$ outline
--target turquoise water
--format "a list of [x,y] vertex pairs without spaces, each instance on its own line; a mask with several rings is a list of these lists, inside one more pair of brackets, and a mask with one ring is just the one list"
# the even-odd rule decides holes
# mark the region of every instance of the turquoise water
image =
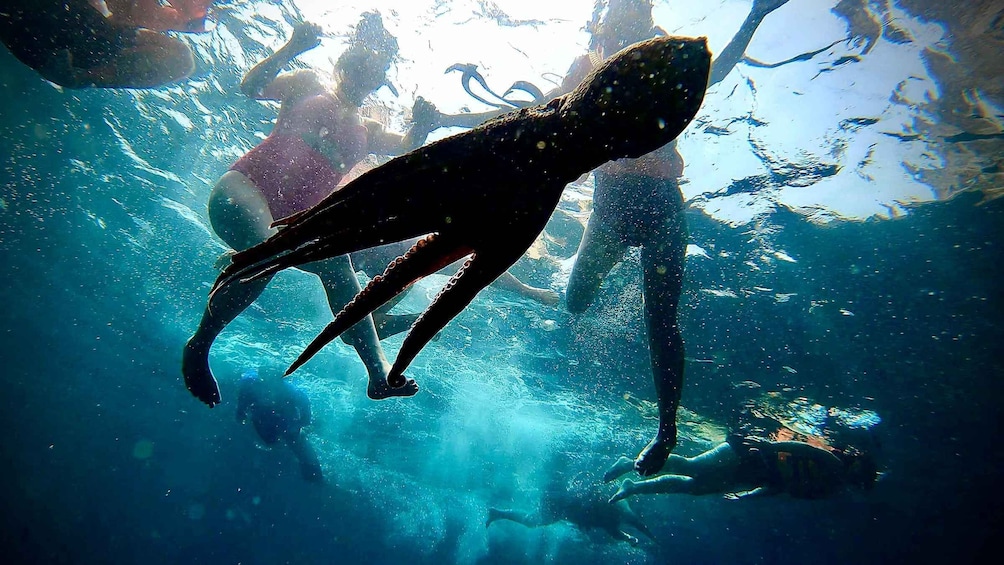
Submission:
[[[276,109],[237,95],[242,73],[274,46],[259,36],[282,36],[297,15],[285,4],[250,3],[221,10],[214,33],[187,37],[199,53],[196,77],[156,91],[61,90],[45,82],[3,50],[0,54],[1,147],[0,244],[6,274],[0,282],[3,377],[3,544],[12,563],[845,563],[972,561],[997,530],[1001,505],[995,486],[1003,460],[997,449],[1001,384],[1001,202],[954,186],[932,186],[932,197],[865,219],[846,219],[857,205],[808,212],[777,197],[754,219],[729,219],[720,210],[737,205],[701,188],[688,212],[692,245],[680,315],[689,361],[683,404],[704,422],[724,425],[737,412],[744,380],[817,406],[800,412],[808,427],[819,424],[818,406],[849,410],[845,419],[874,426],[881,439],[884,476],[874,490],[815,502],[780,498],[734,502],[715,497],[639,496],[631,504],[659,539],[633,547],[564,523],[531,530],[510,522],[484,526],[488,506],[535,509],[551,483],[593,482],[618,455],[635,455],[655,429],[642,400],[654,400],[641,316],[639,259],[633,254],[614,270],[596,304],[581,318],[489,288],[424,350],[408,372],[423,388],[413,399],[372,402],[365,398],[365,372],[352,349],[333,343],[292,378],[311,397],[315,423],[307,430],[328,479],[323,486],[305,483],[289,450],[264,448],[233,418],[236,380],[251,366],[273,371],[288,364],[330,318],[322,291],[311,275],[288,270],[219,338],[211,358],[225,402],[211,411],[191,397],[180,380],[180,349],[198,322],[223,244],[209,231],[205,205],[212,182],[269,130]],[[760,197],[799,178],[790,167],[758,193],[756,175],[719,180],[723,196]],[[556,263],[522,260],[514,271],[532,283],[561,290],[564,255]],[[692,455],[712,445],[705,426],[684,425],[678,452]],[[446,279],[424,280],[398,308],[422,310]],[[572,188],[560,207],[572,217],[589,184]],[[696,163],[700,132],[685,139]],[[384,343],[390,357],[400,345],[399,336]],[[791,165],[818,171],[810,159]]]

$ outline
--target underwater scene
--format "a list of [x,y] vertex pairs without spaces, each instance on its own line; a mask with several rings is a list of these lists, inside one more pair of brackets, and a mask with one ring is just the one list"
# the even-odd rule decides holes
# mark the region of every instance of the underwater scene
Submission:
[[2,0],[0,9],[0,212],[2,376],[2,541],[5,563],[393,564],[980,563],[1002,530],[1001,429],[1004,248],[1004,0],[371,0]]

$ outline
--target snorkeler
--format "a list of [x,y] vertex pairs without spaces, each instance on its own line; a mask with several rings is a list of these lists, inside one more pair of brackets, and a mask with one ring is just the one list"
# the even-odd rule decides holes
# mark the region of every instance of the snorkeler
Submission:
[[[865,490],[872,489],[878,477],[878,468],[871,453],[850,448],[830,450],[797,441],[775,441],[733,434],[724,442],[705,452],[693,457],[684,457],[674,454],[669,456],[662,475],[637,481],[625,479],[610,500],[611,504],[621,502],[628,497],[640,494],[684,494],[693,495],[722,494],[729,499],[786,494],[796,498],[816,499],[831,496],[849,486]],[[606,483],[630,471],[634,465],[631,459],[622,456],[603,476]]]
[[252,369],[244,373],[238,384],[238,398],[236,416],[238,422],[244,425],[249,417],[257,434],[264,444],[271,446],[281,441],[287,445],[298,459],[303,478],[311,483],[323,480],[321,465],[315,452],[307,440],[302,428],[311,424],[311,414],[309,398],[303,391],[278,375],[270,376],[264,379],[259,376],[257,370]]
[[542,497],[540,511],[530,512],[508,509],[489,508],[485,526],[487,527],[497,520],[508,520],[533,528],[540,527],[563,521],[573,524],[581,530],[600,529],[615,539],[636,545],[640,542],[637,537],[627,532],[625,528],[629,526],[654,541],[654,536],[625,500],[612,505],[603,500],[594,488],[570,489],[552,483],[552,487],[545,491]]
[[0,13],[0,38],[14,56],[51,82],[67,88],[151,88],[178,81],[190,75],[195,67],[193,51],[185,42],[161,33],[165,31],[204,32],[207,8],[213,0],[61,0],[8,0]]

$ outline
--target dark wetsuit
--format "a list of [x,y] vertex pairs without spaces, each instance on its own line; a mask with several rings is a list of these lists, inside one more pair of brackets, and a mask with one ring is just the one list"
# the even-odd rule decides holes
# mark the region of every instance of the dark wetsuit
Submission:
[[59,52],[68,51],[76,68],[92,68],[102,66],[123,50],[136,44],[136,30],[113,25],[86,0],[6,0],[0,11],[0,39],[17,58],[33,69],[39,69],[48,65],[53,56],[59,56]]

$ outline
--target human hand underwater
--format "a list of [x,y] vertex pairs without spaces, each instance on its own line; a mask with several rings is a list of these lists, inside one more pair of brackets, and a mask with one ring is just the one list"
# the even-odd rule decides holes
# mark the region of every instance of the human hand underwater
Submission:
[[291,49],[299,53],[307,51],[320,45],[320,39],[322,32],[322,28],[318,25],[307,21],[303,21],[296,24],[294,28],[293,33],[286,45]]
[[419,95],[416,99],[412,109],[412,126],[408,133],[408,137],[411,145],[408,149],[413,149],[422,145],[430,133],[442,125],[442,114],[438,110],[435,105]]
[[[702,102],[711,64],[705,38],[659,37],[627,47],[595,68],[575,90],[546,104],[512,111],[473,129],[429,144],[368,171],[312,208],[274,223],[283,228],[264,242],[239,253],[218,278],[212,293],[232,282],[245,282],[272,274],[283,269],[409,238],[422,237],[405,255],[394,260],[381,275],[375,277],[329,324],[286,371],[291,373],[332,340],[418,280],[463,257],[470,257],[412,326],[386,379],[391,387],[405,384],[404,370],[425,345],[486,286],[497,278],[525,252],[543,229],[568,183],[609,160],[644,155],[674,140],[692,120]],[[652,450],[653,457],[665,457],[676,442]],[[641,465],[649,474],[658,468],[643,455]]]

